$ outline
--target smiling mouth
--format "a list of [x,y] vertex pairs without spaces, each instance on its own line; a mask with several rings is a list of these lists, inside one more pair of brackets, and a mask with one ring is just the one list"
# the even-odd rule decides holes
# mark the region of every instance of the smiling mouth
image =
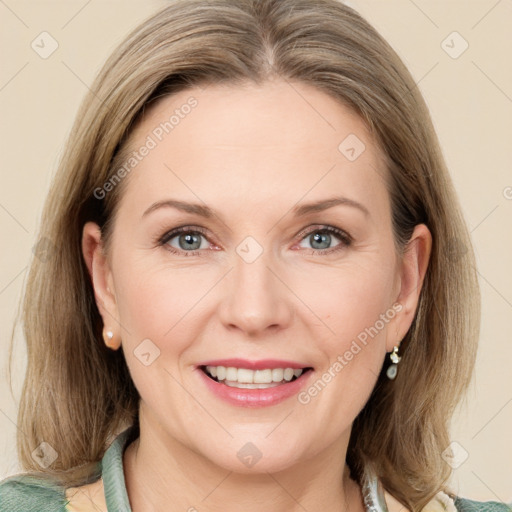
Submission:
[[199,368],[211,379],[219,383],[232,387],[250,389],[265,389],[285,385],[296,380],[306,373],[313,369],[310,367],[300,369],[284,368],[279,368],[256,370],[241,368],[218,366],[200,366]]

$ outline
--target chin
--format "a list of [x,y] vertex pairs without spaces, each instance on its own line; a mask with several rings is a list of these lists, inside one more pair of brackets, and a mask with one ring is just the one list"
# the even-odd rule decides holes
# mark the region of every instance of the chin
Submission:
[[207,451],[198,450],[205,458],[209,459],[211,463],[228,471],[240,474],[257,474],[276,473],[285,470],[299,462],[298,458],[299,454],[288,446],[288,450],[283,450],[283,445],[281,442],[279,447],[275,443],[255,440],[254,442],[248,441],[241,441],[237,439],[227,446],[220,447],[214,443],[208,447],[217,446],[217,448],[212,454]]

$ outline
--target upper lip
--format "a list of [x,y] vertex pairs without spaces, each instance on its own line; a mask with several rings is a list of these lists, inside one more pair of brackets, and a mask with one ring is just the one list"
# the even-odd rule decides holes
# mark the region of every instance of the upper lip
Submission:
[[206,361],[198,364],[198,367],[205,366],[219,366],[241,368],[255,370],[282,368],[290,368],[297,369],[312,368],[309,365],[294,361],[273,359],[251,360],[253,361],[240,358],[231,358],[229,359],[219,359]]

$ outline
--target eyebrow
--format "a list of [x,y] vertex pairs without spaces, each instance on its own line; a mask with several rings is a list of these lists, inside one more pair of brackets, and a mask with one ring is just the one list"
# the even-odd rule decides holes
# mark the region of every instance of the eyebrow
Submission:
[[304,216],[311,213],[320,212],[333,207],[341,205],[354,207],[364,213],[366,217],[370,216],[369,210],[362,204],[354,200],[344,197],[337,197],[328,199],[296,206],[292,211],[295,216]]
[[[353,207],[364,213],[366,217],[370,216],[369,210],[362,204],[354,200],[344,197],[335,197],[329,199],[298,205],[293,208],[292,212],[295,216],[300,217],[313,213],[319,212],[341,205]],[[158,209],[166,207],[174,208],[181,211],[207,218],[211,218],[215,216],[214,211],[207,206],[195,203],[190,203],[172,199],[167,199],[153,203],[143,214],[143,217]]]

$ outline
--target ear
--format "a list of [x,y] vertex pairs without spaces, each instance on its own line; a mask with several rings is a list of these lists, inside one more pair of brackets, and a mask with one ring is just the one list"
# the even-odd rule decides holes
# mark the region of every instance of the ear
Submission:
[[99,226],[93,222],[87,222],[84,226],[82,236],[82,251],[91,279],[97,306],[102,317],[105,328],[115,334],[108,343],[109,347],[115,350],[120,347],[121,341],[119,332],[120,326],[112,274],[107,257],[105,255]]
[[396,316],[394,326],[388,332],[388,337],[386,343],[386,351],[390,353],[395,345],[399,345],[400,341],[404,338],[413,322],[430,257],[432,245],[432,237],[430,231],[424,223],[416,226],[406,247],[402,258],[400,264],[399,294],[395,302],[400,304],[402,308]]

